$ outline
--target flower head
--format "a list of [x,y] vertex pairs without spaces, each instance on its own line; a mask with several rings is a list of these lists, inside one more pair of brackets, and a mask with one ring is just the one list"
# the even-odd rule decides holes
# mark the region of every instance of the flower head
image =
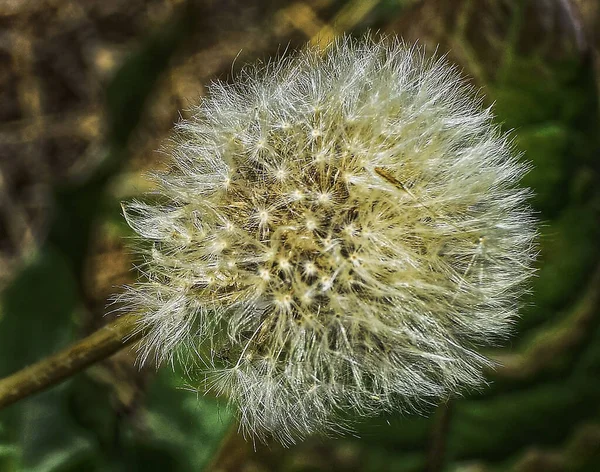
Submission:
[[531,211],[526,204],[528,192],[517,185],[526,168],[515,159],[513,147],[454,68],[442,60],[427,59],[421,50],[391,39],[355,41],[344,37],[323,51],[308,47],[294,56],[244,71],[235,84],[213,83],[206,97],[175,130],[169,172],[157,175],[159,203],[129,203],[125,211],[128,222],[146,244],[144,271],[147,279],[131,288],[124,297],[140,313],[150,333],[143,348],[143,360],[152,352],[161,362],[183,353],[192,378],[206,387],[228,395],[239,408],[242,427],[255,434],[273,433],[286,442],[314,431],[336,429],[340,409],[363,415],[416,406],[482,383],[482,366],[487,362],[475,349],[495,342],[508,334],[525,280],[531,273],[535,232]]

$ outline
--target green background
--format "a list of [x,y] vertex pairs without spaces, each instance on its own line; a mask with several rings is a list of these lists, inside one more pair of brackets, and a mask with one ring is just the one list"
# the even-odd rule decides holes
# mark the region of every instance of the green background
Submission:
[[[223,2],[97,2],[76,6],[67,0],[0,8],[8,46],[0,51],[6,73],[0,77],[4,107],[0,117],[0,167],[3,177],[0,233],[2,298],[0,310],[0,376],[5,376],[65,346],[103,324],[110,294],[135,277],[126,238],[131,235],[120,215],[120,201],[145,192],[144,171],[161,165],[161,155],[154,152],[183,108],[200,98],[205,84],[216,78],[226,80],[245,63],[268,58],[287,46],[293,50],[309,40],[346,32],[358,35],[368,29],[400,35],[456,62],[474,85],[482,89],[502,126],[511,132],[520,151],[533,166],[524,183],[536,190],[533,202],[541,221],[539,270],[510,344],[489,354],[503,365],[489,375],[490,385],[421,415],[398,415],[360,421],[356,434],[341,438],[312,438],[294,447],[255,445],[241,438],[223,402],[184,391],[179,375],[168,367],[138,369],[134,352],[125,351],[48,391],[22,401],[0,412],[0,471],[156,471],[236,470],[329,471],[600,471],[600,189],[600,153],[598,40],[592,35],[600,26],[600,8],[596,1],[472,0],[403,1],[395,0],[272,2],[240,1]],[[31,188],[43,195],[32,203]],[[92,132],[81,123],[96,123]]]

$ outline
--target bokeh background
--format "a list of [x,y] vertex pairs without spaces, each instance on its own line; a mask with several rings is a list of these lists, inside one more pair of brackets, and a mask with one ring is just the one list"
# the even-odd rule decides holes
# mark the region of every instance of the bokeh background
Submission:
[[128,348],[47,392],[31,397],[0,412],[0,471],[72,472],[79,471],[433,471],[599,471],[600,467],[600,135],[598,94],[600,87],[600,1],[596,0],[186,0],[0,0],[0,376],[6,375],[65,346],[109,321],[106,305],[119,286],[136,278],[127,238],[132,235],[121,217],[120,202],[151,190],[143,172],[165,165],[156,150],[185,109],[201,98],[206,84],[215,79],[230,80],[243,65],[300,47],[308,41],[322,43],[344,32],[358,35],[368,29],[402,36],[409,42],[419,41],[431,53],[446,54],[494,104],[498,122],[512,132],[517,146],[535,166],[523,183],[535,189],[534,205],[542,219],[539,271],[510,345],[490,353],[502,366],[489,374],[490,386],[444,404],[422,416],[388,416],[360,422],[355,435],[334,439],[312,438],[292,448],[248,443],[236,433],[236,424],[222,402],[185,391],[177,371],[135,366],[135,351]]

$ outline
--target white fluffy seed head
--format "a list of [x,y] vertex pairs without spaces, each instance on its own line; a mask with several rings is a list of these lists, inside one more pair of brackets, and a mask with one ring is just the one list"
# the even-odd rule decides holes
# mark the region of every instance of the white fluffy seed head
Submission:
[[264,437],[269,433],[288,443],[312,432],[344,428],[337,413],[349,410],[361,416],[414,407],[480,384],[485,360],[475,349],[495,342],[507,335],[534,258],[534,219],[526,201],[528,192],[517,185],[526,168],[515,160],[513,147],[454,68],[442,60],[428,60],[420,49],[389,38],[378,40],[368,37],[358,42],[345,37],[322,51],[311,48],[273,63],[244,70],[235,84],[213,83],[206,98],[177,127],[171,150],[171,171],[158,175],[161,203],[129,203],[125,209],[127,221],[146,243],[144,280],[126,292],[127,309],[139,310],[150,333],[143,346],[142,360],[152,353],[161,362],[183,352],[190,375],[203,387],[227,394],[238,407],[243,430]]

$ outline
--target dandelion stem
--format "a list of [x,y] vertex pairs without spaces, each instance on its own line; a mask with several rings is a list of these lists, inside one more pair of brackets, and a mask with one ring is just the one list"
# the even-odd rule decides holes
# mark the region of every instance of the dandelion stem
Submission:
[[442,470],[444,466],[446,448],[446,444],[452,413],[452,405],[449,400],[439,406],[432,432],[426,467],[427,472],[438,472]]
[[61,351],[0,380],[0,409],[12,404],[22,399],[44,390],[65,380],[74,374],[88,367],[96,362],[108,357],[141,338],[147,333],[138,327],[139,315],[124,315],[79,341]]

